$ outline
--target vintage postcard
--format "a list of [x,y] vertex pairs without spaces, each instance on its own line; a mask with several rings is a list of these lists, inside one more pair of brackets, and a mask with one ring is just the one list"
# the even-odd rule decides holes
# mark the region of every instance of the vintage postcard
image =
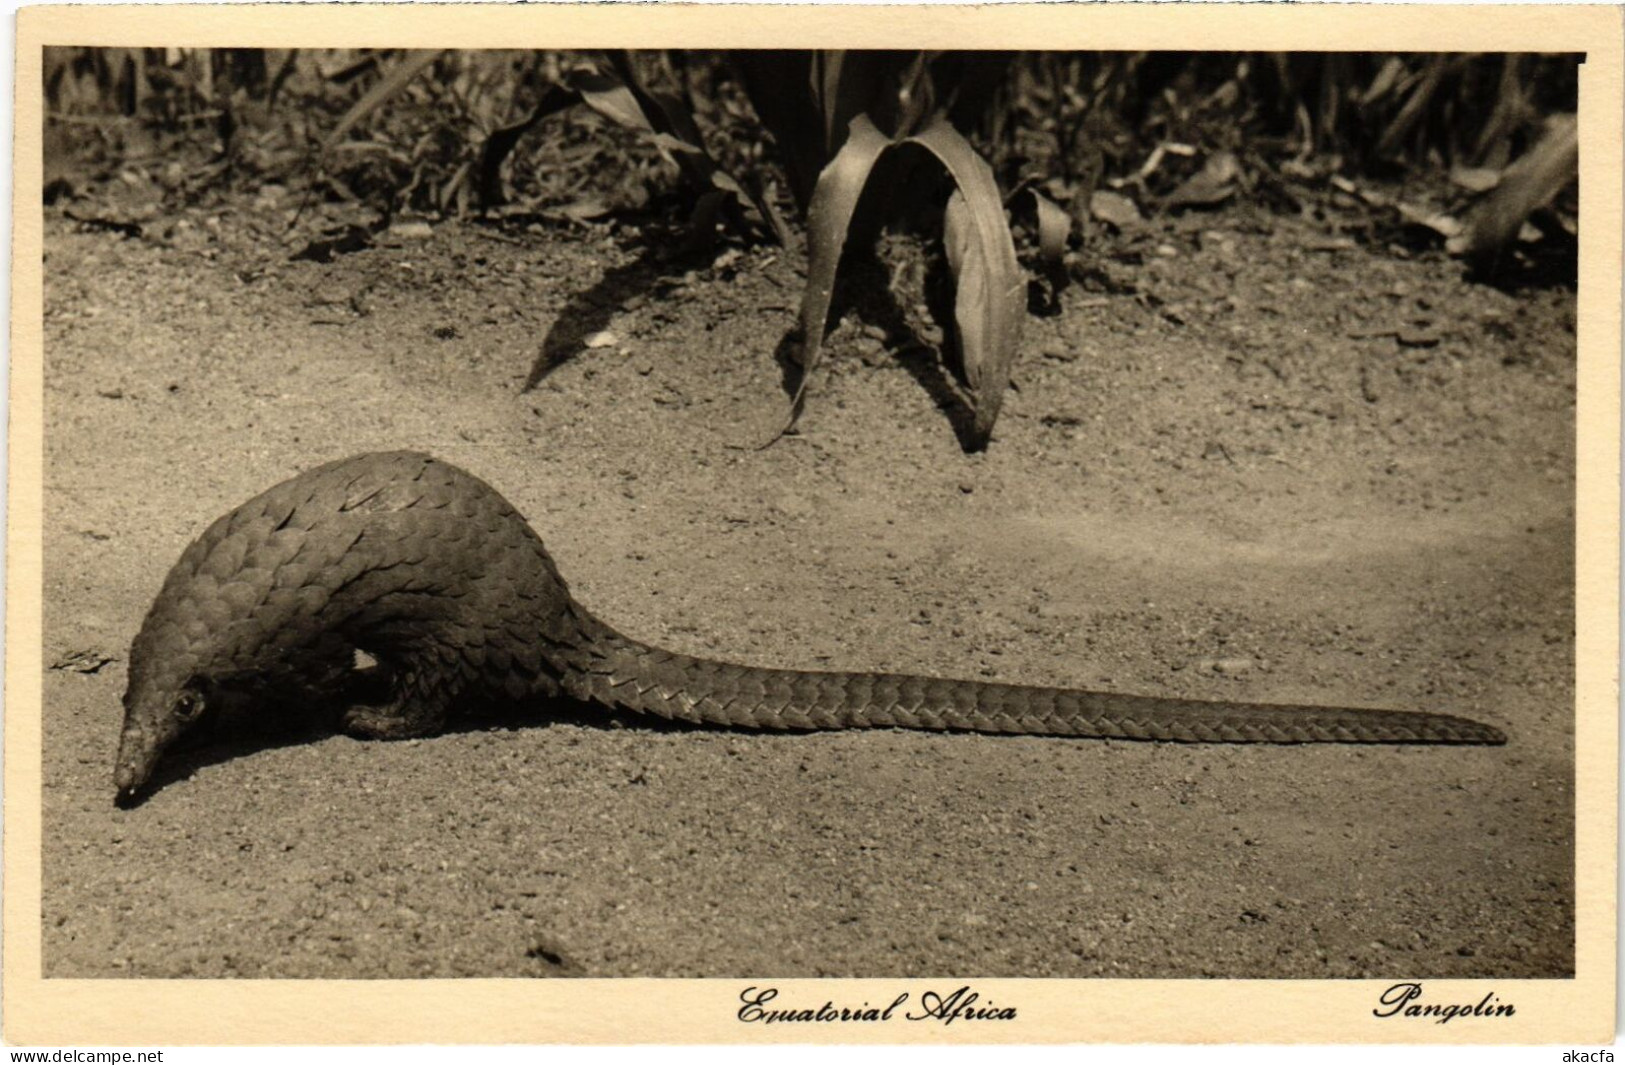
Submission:
[[6,637],[4,1039],[26,1045],[1270,1042],[1599,1044],[1614,1033],[1622,82],[1620,12],[1600,7],[1009,5],[974,7],[445,6],[29,7],[18,18]]

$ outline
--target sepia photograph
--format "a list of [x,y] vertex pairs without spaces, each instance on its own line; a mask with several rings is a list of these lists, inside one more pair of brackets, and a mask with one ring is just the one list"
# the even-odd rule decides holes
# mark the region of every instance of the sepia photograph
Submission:
[[[330,32],[293,40],[271,42],[47,35],[18,67],[38,87],[36,200],[38,255],[38,634],[10,666],[38,687],[37,978],[93,993],[174,980],[200,988],[379,980],[668,978],[744,1039],[910,1038],[923,1026],[994,1040],[1046,1012],[1019,979],[1075,1005],[1094,983],[1159,980],[1339,982],[1367,1039],[1495,1038],[1581,971],[1578,656],[1585,404],[1617,405],[1617,351],[1581,355],[1582,244],[1596,217],[1617,221],[1617,169],[1604,200],[1579,180],[1595,58],[1573,46],[1247,47],[1191,36],[1184,47],[1075,47],[1066,35],[913,49],[779,34],[776,46],[654,47],[581,32],[483,43]],[[1601,358],[1607,392],[1583,394],[1586,358]]]

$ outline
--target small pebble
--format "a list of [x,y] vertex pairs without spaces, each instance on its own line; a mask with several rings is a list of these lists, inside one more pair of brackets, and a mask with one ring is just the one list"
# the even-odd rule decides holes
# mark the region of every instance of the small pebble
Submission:
[[1257,666],[1257,661],[1249,657],[1205,658],[1194,663],[1195,668],[1200,671],[1232,676],[1237,676],[1248,672]]

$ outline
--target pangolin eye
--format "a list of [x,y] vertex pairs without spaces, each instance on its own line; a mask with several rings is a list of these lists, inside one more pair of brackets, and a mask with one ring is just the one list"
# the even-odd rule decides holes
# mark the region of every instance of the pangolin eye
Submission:
[[184,720],[189,722],[197,719],[204,710],[204,699],[200,694],[193,692],[183,692],[177,699],[175,706],[177,714]]

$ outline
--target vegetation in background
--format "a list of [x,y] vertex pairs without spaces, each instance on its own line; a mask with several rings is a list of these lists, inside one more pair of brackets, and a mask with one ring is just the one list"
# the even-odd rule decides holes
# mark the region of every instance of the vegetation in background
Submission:
[[1101,257],[1136,242],[1164,216],[1240,201],[1318,219],[1337,238],[1413,254],[1435,250],[1465,257],[1482,277],[1528,277],[1533,265],[1573,273],[1577,202],[1577,56],[1324,53],[1101,53],[341,51],[50,48],[45,59],[47,198],[85,223],[136,232],[159,212],[237,192],[286,189],[289,243],[299,256],[321,259],[360,247],[400,218],[541,219],[591,227],[642,215],[681,221],[680,255],[705,254],[719,242],[804,243],[807,264],[788,429],[800,412],[838,296],[844,263],[890,229],[927,235],[940,264],[944,363],[957,377],[973,416],[964,445],[983,448],[991,436],[1029,306],[1043,308],[1070,282],[1092,283]]

